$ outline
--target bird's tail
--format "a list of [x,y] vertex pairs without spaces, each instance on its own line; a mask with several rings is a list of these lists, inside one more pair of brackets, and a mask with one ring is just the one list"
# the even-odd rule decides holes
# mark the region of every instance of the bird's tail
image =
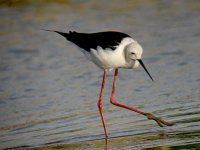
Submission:
[[44,31],[55,32],[63,36],[68,39],[68,37],[69,33],[66,33],[55,30],[42,29],[40,29]]

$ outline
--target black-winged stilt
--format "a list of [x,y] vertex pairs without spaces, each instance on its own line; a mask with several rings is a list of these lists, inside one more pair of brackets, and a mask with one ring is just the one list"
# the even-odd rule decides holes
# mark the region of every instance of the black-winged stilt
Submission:
[[115,94],[114,96],[115,91],[117,78],[118,74],[118,68],[134,69],[141,65],[147,73],[153,82],[153,79],[143,63],[141,58],[142,56],[143,50],[140,44],[128,35],[124,33],[113,31],[102,32],[94,33],[79,33],[74,31],[72,32],[66,33],[58,31],[50,30],[44,30],[47,31],[55,32],[65,37],[67,40],[72,42],[81,48],[80,50],[85,54],[87,58],[93,62],[99,67],[103,69],[104,71],[100,95],[98,102],[98,106],[103,125],[106,138],[107,140],[108,135],[104,118],[102,108],[102,96],[104,91],[104,87],[106,79],[106,74],[107,70],[115,69],[114,79],[113,82],[112,91],[110,99],[111,104],[120,107],[130,110],[145,116],[150,120],[155,120],[159,126],[163,127],[164,125],[169,126],[174,125],[162,119],[154,116],[153,114],[140,111],[132,107],[119,103],[115,99]]

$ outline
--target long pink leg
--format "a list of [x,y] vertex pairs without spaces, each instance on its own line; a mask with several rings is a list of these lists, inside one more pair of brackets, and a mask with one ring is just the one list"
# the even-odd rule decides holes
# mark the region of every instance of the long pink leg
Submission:
[[116,106],[124,108],[135,112],[145,116],[149,119],[151,120],[155,120],[159,126],[163,127],[163,125],[165,125],[170,126],[174,124],[172,123],[167,122],[160,118],[156,117],[152,114],[150,113],[146,113],[138,110],[132,107],[127,106],[119,103],[115,100],[115,94],[114,96],[115,91],[117,78],[118,74],[118,69],[115,70],[115,71],[113,83],[112,91],[110,99],[111,104],[115,105]]
[[107,133],[106,126],[103,114],[102,107],[102,98],[104,90],[104,87],[106,79],[106,70],[104,70],[103,78],[102,83],[100,94],[100,96],[98,102],[98,106],[99,110],[103,125],[106,138],[107,140],[108,134]]

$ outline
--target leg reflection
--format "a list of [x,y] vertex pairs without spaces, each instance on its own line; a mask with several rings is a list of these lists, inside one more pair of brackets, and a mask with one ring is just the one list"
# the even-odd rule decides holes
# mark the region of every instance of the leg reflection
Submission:
[[108,137],[106,137],[105,140],[105,150],[108,150]]

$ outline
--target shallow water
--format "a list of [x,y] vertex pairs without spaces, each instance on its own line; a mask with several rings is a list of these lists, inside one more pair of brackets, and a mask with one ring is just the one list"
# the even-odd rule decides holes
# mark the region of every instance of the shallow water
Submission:
[[109,103],[112,81],[114,72],[109,72],[104,95],[103,108],[110,138],[107,145],[109,149],[139,149],[152,148],[169,149],[185,147],[198,149],[200,141],[200,60],[200,41],[200,2],[195,0],[187,1],[159,1],[155,0],[149,1],[125,1],[121,5],[121,1],[86,1],[74,0],[64,4],[37,4],[37,3],[14,7],[0,7],[0,33],[1,37],[0,62],[0,148],[22,148],[77,149],[104,149],[104,134],[97,107],[97,103],[103,72],[85,58],[73,43],[66,42],[64,38],[54,33],[46,32],[39,29],[55,29],[63,31],[74,30],[82,32],[92,32],[108,30],[114,30],[126,32],[135,38],[144,47],[143,61],[156,82],[152,82],[141,67],[135,70],[120,69],[116,96],[118,101],[146,112],[151,112],[158,116],[175,123],[174,126],[162,128],[158,127],[156,123],[130,111],[115,107]]

